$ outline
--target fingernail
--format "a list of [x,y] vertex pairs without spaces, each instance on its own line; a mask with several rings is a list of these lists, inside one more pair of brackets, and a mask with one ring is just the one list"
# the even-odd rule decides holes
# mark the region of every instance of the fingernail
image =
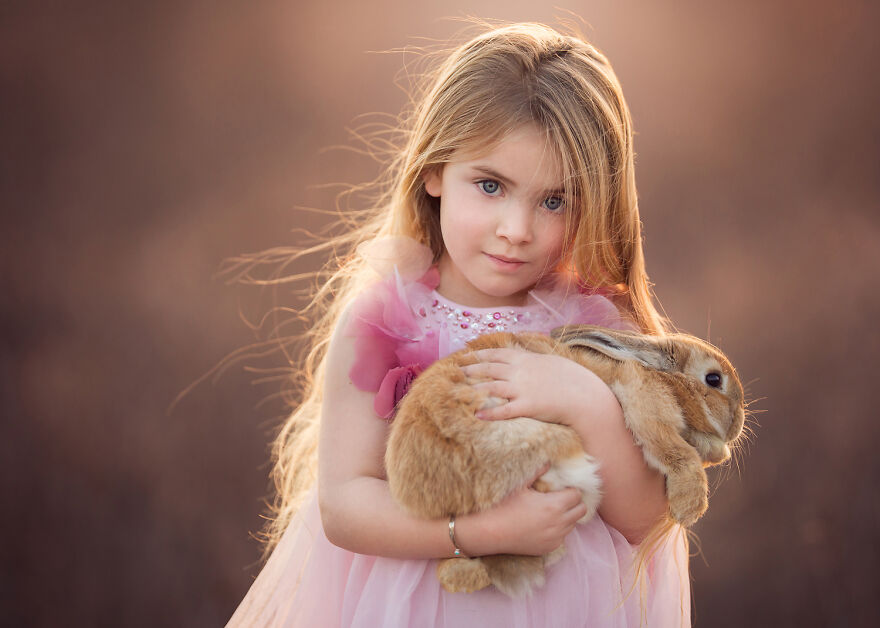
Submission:
[[476,418],[483,420],[485,420],[487,416],[485,412],[481,411],[479,411],[475,413]]

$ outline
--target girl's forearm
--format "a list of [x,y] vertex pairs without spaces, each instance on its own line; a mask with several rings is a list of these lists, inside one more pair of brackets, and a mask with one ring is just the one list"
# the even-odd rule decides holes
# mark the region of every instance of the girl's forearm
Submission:
[[605,522],[619,530],[630,543],[639,543],[666,510],[665,482],[661,473],[649,467],[626,425],[621,407],[611,390],[592,372],[585,369],[585,386],[578,391],[578,397],[571,402],[566,422],[577,431],[587,452],[599,461],[603,487],[603,498],[598,512]]
[[[359,477],[334,487],[333,491],[321,491],[320,496],[320,507],[325,533],[332,543],[344,549],[357,553],[395,558],[420,559],[452,557],[454,549],[449,535],[448,519],[422,519],[406,513],[392,498],[386,481],[372,477]],[[456,519],[456,542],[469,556],[492,553],[490,536],[478,531],[478,515],[464,515]]]

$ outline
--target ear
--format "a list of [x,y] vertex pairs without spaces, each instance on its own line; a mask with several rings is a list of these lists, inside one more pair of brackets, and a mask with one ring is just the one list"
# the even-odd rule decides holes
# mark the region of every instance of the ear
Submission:
[[649,368],[662,371],[671,371],[674,367],[674,357],[668,350],[667,343],[662,342],[661,338],[633,332],[620,331],[589,325],[559,327],[551,332],[551,336],[567,346],[575,348],[579,347],[598,352],[616,361],[634,360]]
[[425,189],[428,194],[433,197],[438,198],[441,196],[442,184],[442,173],[443,169],[442,166],[433,166],[423,171],[422,176],[425,185]]

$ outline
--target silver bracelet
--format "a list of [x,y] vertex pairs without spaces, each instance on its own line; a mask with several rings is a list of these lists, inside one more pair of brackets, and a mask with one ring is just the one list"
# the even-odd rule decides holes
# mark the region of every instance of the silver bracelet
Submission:
[[461,557],[465,558],[466,556],[458,546],[456,542],[455,535],[455,515],[451,513],[449,520],[448,526],[449,536],[451,541],[454,548],[454,557]]

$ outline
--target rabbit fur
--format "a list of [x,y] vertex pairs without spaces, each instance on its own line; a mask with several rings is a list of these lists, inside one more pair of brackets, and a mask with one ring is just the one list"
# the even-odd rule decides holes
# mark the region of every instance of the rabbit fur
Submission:
[[[574,326],[555,329],[550,338],[537,334],[494,333],[472,340],[466,348],[434,363],[415,380],[410,390],[400,403],[390,432],[385,461],[391,494],[409,513],[433,519],[479,511],[495,505],[514,490],[526,484],[548,461],[551,466],[533,486],[544,492],[570,486],[580,489],[587,509],[583,522],[594,516],[602,494],[597,462],[584,452],[578,435],[569,427],[528,418],[493,421],[477,420],[474,412],[501,403],[470,386],[480,380],[465,376],[459,367],[476,362],[472,351],[503,346],[561,355],[591,370],[610,387],[621,405],[626,423],[648,464],[665,475],[670,518],[686,527],[695,523],[708,507],[708,481],[703,467],[726,461],[730,456],[729,444],[741,434],[744,420],[743,389],[732,365],[716,348],[692,336],[681,334],[654,336],[590,326]],[[437,571],[442,586],[450,592],[478,590],[492,584],[512,597],[525,595],[544,583],[544,568],[562,556],[564,547],[543,556],[502,555],[440,560]]]

